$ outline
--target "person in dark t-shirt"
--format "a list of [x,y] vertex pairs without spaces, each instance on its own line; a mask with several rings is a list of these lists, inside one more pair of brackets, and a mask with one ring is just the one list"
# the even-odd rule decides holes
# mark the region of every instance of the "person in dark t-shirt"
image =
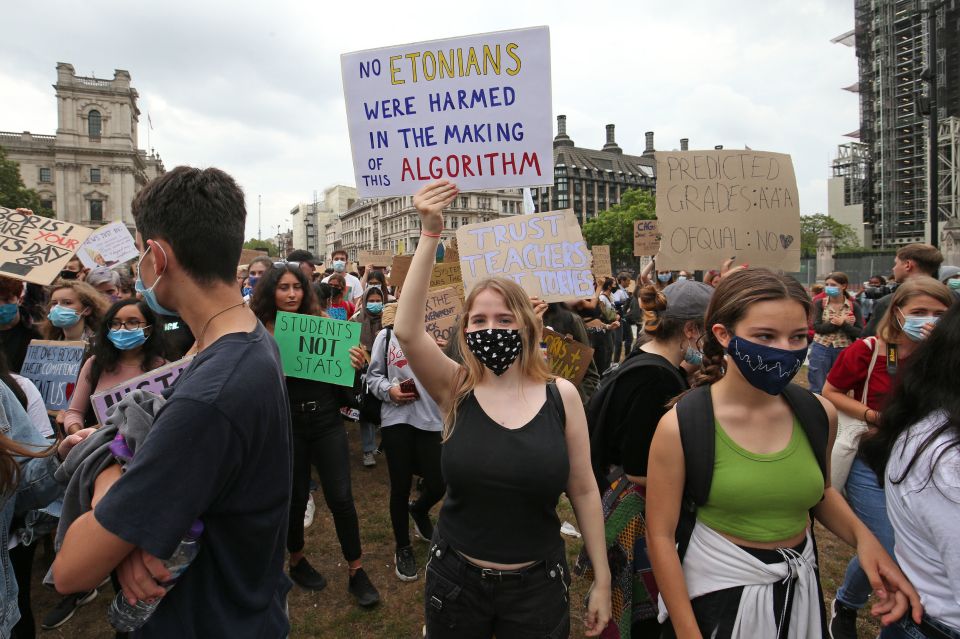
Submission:
[[[291,475],[289,406],[278,352],[273,340],[245,306],[235,282],[245,223],[244,195],[233,179],[220,170],[178,167],[146,185],[132,204],[142,256],[136,288],[154,311],[162,315],[178,315],[197,337],[198,355],[173,386],[149,433],[122,474],[115,464],[99,474],[94,491],[95,510],[82,515],[70,526],[54,565],[56,587],[59,592],[75,592],[94,587],[114,569],[128,601],[164,597],[137,637],[243,637],[276,639],[290,634],[284,603],[291,584],[283,570]],[[171,556],[195,519],[204,523],[199,553],[169,594],[159,584],[170,577],[161,560]]]
[[0,277],[0,343],[10,368],[12,372],[19,373],[22,367],[30,341],[34,339],[40,339],[40,335],[31,324],[29,316],[20,305],[24,289],[23,282],[8,277]]

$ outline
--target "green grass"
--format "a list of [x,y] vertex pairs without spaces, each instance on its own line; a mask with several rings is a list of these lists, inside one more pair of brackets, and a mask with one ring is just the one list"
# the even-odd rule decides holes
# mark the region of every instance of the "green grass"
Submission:
[[[319,593],[307,592],[294,585],[289,602],[293,626],[291,638],[356,639],[395,639],[420,637],[423,620],[423,590],[422,569],[427,549],[426,543],[414,541],[414,548],[421,571],[419,581],[403,583],[393,573],[393,538],[387,505],[389,488],[385,458],[379,455],[377,468],[365,469],[360,463],[359,434],[355,425],[348,427],[351,449],[353,491],[359,515],[364,552],[364,567],[383,598],[380,606],[370,611],[358,609],[347,591],[347,569],[336,539],[332,520],[319,491],[314,494],[317,505],[315,522],[306,532],[306,552],[310,562],[329,579],[327,588]],[[107,585],[95,601],[78,611],[68,623],[56,630],[37,632],[40,638],[98,639],[114,637],[106,621],[106,607],[112,597],[112,589]],[[828,605],[842,580],[845,566],[854,552],[819,525],[816,532],[820,549],[822,582]],[[38,583],[52,559],[41,548],[35,560],[33,606],[38,625],[41,618],[58,600],[56,593]],[[572,637],[583,636],[582,615],[584,598],[589,584],[575,577],[571,591]],[[859,626],[859,637],[876,637],[880,627],[863,611]],[[568,558],[572,566],[580,549],[581,540],[566,538]],[[559,508],[560,519],[576,524],[571,507],[564,497]]]

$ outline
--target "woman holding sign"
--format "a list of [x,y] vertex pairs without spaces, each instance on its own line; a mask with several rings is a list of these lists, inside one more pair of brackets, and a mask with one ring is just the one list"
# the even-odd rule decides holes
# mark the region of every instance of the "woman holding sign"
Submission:
[[448,489],[433,539],[426,573],[425,598],[427,634],[431,639],[548,636],[569,636],[568,571],[556,508],[560,494],[565,491],[574,507],[589,557],[597,569],[584,621],[588,636],[598,636],[610,616],[610,575],[606,560],[599,494],[591,471],[586,421],[578,392],[570,382],[552,377],[539,348],[541,327],[526,294],[514,281],[496,277],[477,283],[469,294],[456,336],[464,362],[461,366],[446,357],[424,328],[426,296],[437,245],[443,229],[443,209],[459,194],[455,185],[444,179],[423,186],[413,198],[421,219],[422,235],[405,282],[395,324],[396,335],[415,375],[445,414],[441,467]]
[[[290,553],[289,573],[292,580],[307,590],[320,591],[326,587],[326,580],[304,557],[304,518],[309,492],[311,464],[316,467],[326,503],[332,515],[338,539],[349,570],[348,590],[362,607],[371,607],[379,603],[379,594],[362,568],[362,553],[358,518],[351,487],[348,441],[340,410],[350,399],[344,387],[317,381],[286,377],[292,419],[293,477],[286,550]],[[278,263],[262,277],[254,291],[249,307],[272,335],[278,311],[314,316],[317,305],[310,282],[297,263]],[[354,357],[352,352],[352,362],[357,369],[363,364],[363,356]]]

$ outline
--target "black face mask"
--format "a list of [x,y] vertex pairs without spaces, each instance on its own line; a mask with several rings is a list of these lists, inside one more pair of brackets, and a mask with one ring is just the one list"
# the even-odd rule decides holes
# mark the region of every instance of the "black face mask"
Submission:
[[520,354],[522,345],[519,329],[483,329],[466,333],[465,338],[470,351],[493,373],[498,376],[502,375],[514,362]]
[[78,276],[78,272],[66,269],[61,271],[59,275],[61,279],[66,280],[76,280]]

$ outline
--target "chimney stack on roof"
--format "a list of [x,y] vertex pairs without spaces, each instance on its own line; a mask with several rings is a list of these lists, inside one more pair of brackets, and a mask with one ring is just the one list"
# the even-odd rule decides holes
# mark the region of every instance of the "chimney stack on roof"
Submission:
[[680,150],[683,151],[688,151],[689,149],[689,139],[687,138],[681,138],[680,141]]
[[651,156],[655,152],[654,145],[654,131],[649,131],[645,133],[646,146],[642,156]]
[[723,150],[723,145],[717,145],[713,148],[716,150]]
[[616,144],[615,137],[615,124],[608,124],[606,127],[606,142],[602,149],[604,151],[620,154],[623,153],[622,149]]
[[566,115],[557,115],[557,126],[558,132],[554,140],[553,147],[563,146],[574,146],[574,144],[567,134],[566,129]]

